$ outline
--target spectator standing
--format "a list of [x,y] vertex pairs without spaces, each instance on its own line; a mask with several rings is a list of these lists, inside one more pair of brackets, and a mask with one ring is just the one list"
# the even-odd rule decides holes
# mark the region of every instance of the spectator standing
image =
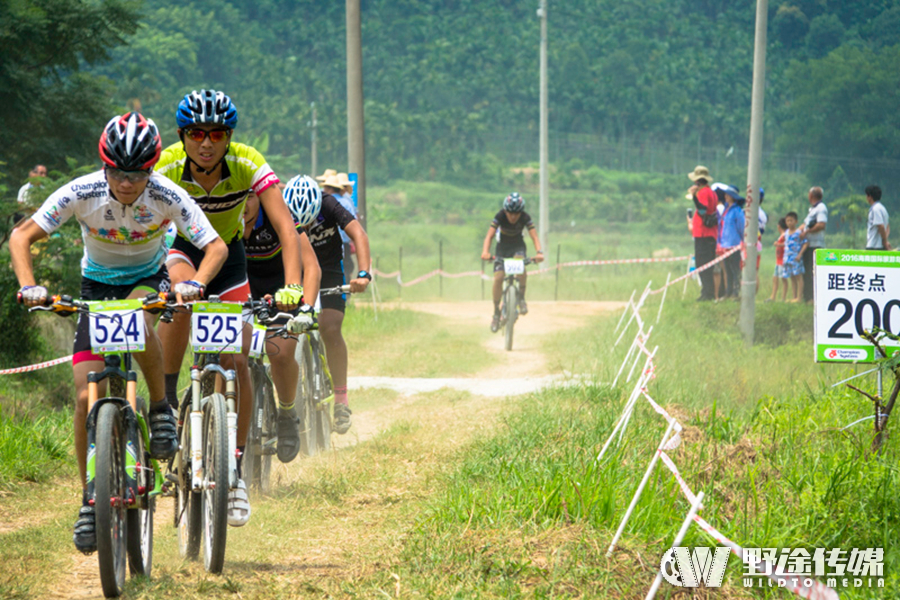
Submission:
[[[695,246],[695,262],[698,270],[715,258],[718,229],[717,194],[708,186],[712,178],[706,167],[698,165],[688,176],[694,184],[689,188],[688,193],[692,198],[695,209],[692,219],[691,228]],[[709,301],[715,298],[714,290],[713,275],[710,269],[706,269],[700,272],[700,276],[702,291],[698,301]]]
[[785,251],[783,265],[783,279],[790,279],[793,291],[793,299],[789,302],[801,302],[804,296],[805,270],[803,256],[808,253],[809,242],[803,239],[801,231],[797,229],[798,215],[794,212],[790,212],[784,217],[788,230],[785,235]]
[[[725,204],[719,227],[717,253],[723,254],[742,244],[745,225],[745,215],[742,207],[745,200],[739,195],[737,188],[727,185],[722,188]],[[724,260],[725,285],[724,296],[734,298],[740,296],[741,258],[740,252],[734,252]]]
[[866,199],[870,207],[868,214],[867,225],[867,239],[866,250],[891,250],[891,246],[888,241],[889,231],[889,216],[887,211],[881,202],[882,191],[878,185],[870,185],[865,189]]
[[[771,296],[766,301],[768,302],[776,300],[779,287],[779,280],[783,278],[783,269],[785,250],[785,238],[787,230],[787,225],[785,219],[783,218],[778,221],[779,236],[773,244],[776,249],[776,264],[773,277],[773,290]],[[786,301],[788,284],[785,280],[782,295],[782,301]]]
[[801,240],[806,240],[808,248],[802,253],[804,270],[803,275],[804,286],[803,291],[803,300],[809,302],[813,301],[813,266],[815,250],[821,248],[825,248],[825,233],[828,217],[827,207],[823,201],[823,189],[817,186],[811,188],[808,193],[808,198],[810,206],[808,214],[799,230]]
[[[338,181],[341,185],[342,193],[335,196],[339,203],[356,218],[358,218],[358,214],[356,205],[353,200],[353,196],[354,182],[350,181],[347,173],[338,173]],[[342,230],[340,230],[342,242],[344,259],[344,270],[348,281],[354,278],[356,272],[352,256],[355,252],[355,247],[349,236]]]
[[[45,165],[37,164],[29,171],[29,181],[20,187],[17,196],[17,203],[22,206],[18,209],[23,210],[28,203],[31,190],[35,187],[41,185],[43,180],[47,175],[47,169]],[[17,211],[14,216],[14,223],[17,223],[26,217],[25,213]]]

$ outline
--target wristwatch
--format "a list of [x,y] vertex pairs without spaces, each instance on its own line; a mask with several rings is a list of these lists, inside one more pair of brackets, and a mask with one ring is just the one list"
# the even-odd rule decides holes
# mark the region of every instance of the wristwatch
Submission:
[[370,282],[372,279],[372,275],[368,272],[364,270],[360,270],[358,274],[357,273],[357,278],[365,278],[369,280]]

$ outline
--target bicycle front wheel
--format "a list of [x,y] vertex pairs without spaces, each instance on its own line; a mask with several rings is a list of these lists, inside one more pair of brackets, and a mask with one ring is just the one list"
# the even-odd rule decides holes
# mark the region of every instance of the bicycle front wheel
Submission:
[[314,394],[314,365],[310,343],[308,335],[303,335],[299,337],[295,354],[295,358],[299,366],[299,374],[295,399],[295,403],[300,421],[300,429],[301,451],[307,456],[315,456],[318,452],[318,429],[316,425],[316,406]]
[[215,393],[205,399],[203,427],[204,469],[204,484],[202,494],[202,526],[204,550],[204,565],[207,571],[213,573],[221,573],[224,564],[227,529],[227,509],[229,486],[228,436],[225,397],[221,394]]
[[102,589],[106,597],[118,597],[121,593],[125,578],[127,529],[125,493],[127,488],[125,466],[125,456],[126,436],[120,408],[115,402],[107,402],[100,407],[96,423],[95,512],[98,559]]
[[513,344],[513,328],[518,315],[517,304],[517,289],[515,285],[509,285],[506,291],[505,303],[506,307],[505,342],[505,349],[511,352]]
[[315,422],[316,434],[319,450],[326,451],[330,449],[334,401],[333,386],[331,377],[328,371],[324,345],[319,335],[316,331],[313,335],[315,342],[312,346],[314,363],[313,378],[315,385],[314,397],[316,401]]
[[269,481],[274,443],[277,438],[277,410],[263,363],[254,361],[250,366],[251,386],[254,391],[251,423],[242,463],[244,478],[248,488],[254,488],[260,493],[266,493],[269,489]]
[[192,492],[191,438],[191,399],[189,393],[181,405],[180,421],[181,425],[180,438],[180,447],[176,457],[176,466],[178,482],[176,489],[177,498],[175,520],[175,524],[178,530],[179,550],[180,555],[185,558],[194,559],[198,557],[201,537],[200,533],[201,523],[201,494]]
[[[139,575],[150,577],[152,566],[153,534],[153,514],[155,510],[155,496],[150,496],[155,484],[155,474],[140,426],[138,424],[136,434],[133,438],[133,451],[135,460],[133,478],[137,482],[139,506],[135,506],[127,510],[127,546],[130,571],[132,576]],[[139,398],[141,413],[144,423],[148,422],[146,409]],[[126,466],[131,469],[131,463],[127,461]]]

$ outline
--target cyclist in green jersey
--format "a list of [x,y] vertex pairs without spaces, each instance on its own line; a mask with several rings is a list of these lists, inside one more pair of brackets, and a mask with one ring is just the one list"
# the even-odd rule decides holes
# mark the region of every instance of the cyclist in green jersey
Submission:
[[[211,90],[199,90],[185,95],[178,106],[176,116],[180,141],[164,150],[157,166],[159,173],[176,182],[197,202],[228,247],[229,255],[218,276],[204,286],[197,285],[204,295],[218,295],[222,300],[244,302],[250,294],[247,272],[247,263],[242,240],[244,204],[250,191],[255,192],[271,220],[281,242],[285,284],[274,296],[281,310],[294,310],[302,298],[299,236],[277,183],[278,179],[261,154],[252,147],[231,141],[238,119],[237,110],[229,97],[222,92]],[[160,325],[160,337],[163,344],[166,393],[170,403],[177,404],[177,381],[189,339],[188,315],[178,314],[172,324]],[[243,353],[223,359],[223,366],[236,369],[238,381],[238,472],[241,472],[241,455],[246,442],[252,407],[252,394],[248,365],[251,327],[244,327]],[[169,251],[167,265],[172,282],[195,283],[198,253],[179,234]],[[236,488],[229,492],[229,525],[242,527],[250,518],[250,507],[244,482],[240,479]]]

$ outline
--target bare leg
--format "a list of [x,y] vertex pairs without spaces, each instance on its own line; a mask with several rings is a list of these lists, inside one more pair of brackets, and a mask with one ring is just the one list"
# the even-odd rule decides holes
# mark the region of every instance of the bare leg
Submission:
[[[92,371],[101,371],[105,364],[101,361],[83,361],[73,366],[73,373],[76,386],[76,396],[74,416],[73,421],[76,456],[82,487],[86,487],[86,466],[87,438],[86,421],[88,413],[88,394],[87,375]],[[101,382],[99,392],[101,397],[105,394],[106,382]]]
[[492,295],[494,306],[494,312],[498,314],[501,300],[503,282],[504,272],[502,271],[494,272],[494,277],[492,291]]
[[295,359],[295,354],[297,343],[293,338],[284,339],[280,338],[274,338],[267,341],[266,353],[272,366],[271,374],[278,398],[279,405],[286,407],[292,406],[295,400],[296,389],[299,377],[299,366]]

